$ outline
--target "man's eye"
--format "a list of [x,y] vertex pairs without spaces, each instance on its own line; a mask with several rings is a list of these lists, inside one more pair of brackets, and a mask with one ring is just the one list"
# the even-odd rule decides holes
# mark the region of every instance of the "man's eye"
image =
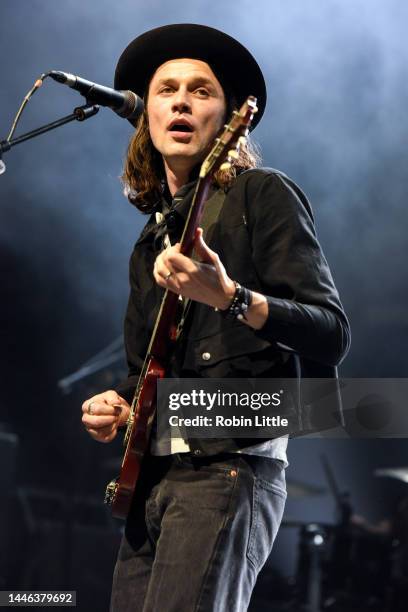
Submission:
[[173,91],[173,88],[169,86],[166,86],[162,87],[159,91],[159,93],[168,93]]
[[209,96],[209,92],[204,88],[198,88],[196,91],[200,96],[205,97]]

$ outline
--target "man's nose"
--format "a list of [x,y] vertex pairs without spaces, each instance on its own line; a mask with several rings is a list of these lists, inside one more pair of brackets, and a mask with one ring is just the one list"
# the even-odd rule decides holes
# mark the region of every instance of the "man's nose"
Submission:
[[191,104],[188,93],[185,89],[180,88],[175,94],[173,98],[172,111],[175,112],[191,112]]

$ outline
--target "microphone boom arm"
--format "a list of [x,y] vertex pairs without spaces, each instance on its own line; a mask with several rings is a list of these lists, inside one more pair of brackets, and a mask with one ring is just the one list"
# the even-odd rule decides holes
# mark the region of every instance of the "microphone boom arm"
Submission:
[[[4,162],[2,162],[2,154],[10,150],[14,146],[54,129],[66,124],[75,120],[82,122],[97,114],[99,110],[99,105],[88,103],[80,107],[75,108],[73,113],[53,122],[40,127],[11,140],[0,140],[0,167],[2,163],[4,167],[3,171],[4,173],[5,167]],[[0,168],[0,174],[2,173]]]

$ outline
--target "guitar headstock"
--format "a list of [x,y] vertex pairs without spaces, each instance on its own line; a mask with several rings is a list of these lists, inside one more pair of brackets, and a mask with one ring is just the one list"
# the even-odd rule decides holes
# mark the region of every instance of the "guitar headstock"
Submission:
[[252,120],[253,116],[258,110],[256,106],[257,101],[255,97],[249,96],[241,107],[239,111],[234,111],[229,122],[225,127],[220,137],[215,140],[215,144],[203,163],[200,170],[200,178],[202,179],[215,173],[218,169],[225,170],[231,167],[234,160],[238,158],[240,147],[245,143]]

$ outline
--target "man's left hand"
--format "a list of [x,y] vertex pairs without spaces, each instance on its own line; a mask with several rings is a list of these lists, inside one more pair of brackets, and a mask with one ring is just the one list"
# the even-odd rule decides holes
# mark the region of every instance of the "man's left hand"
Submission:
[[196,232],[194,247],[196,255],[201,261],[196,261],[180,253],[180,242],[164,250],[156,259],[153,272],[157,284],[177,294],[222,310],[227,309],[231,303],[235,292],[235,283],[229,277],[217,253],[212,250],[204,241],[202,228],[198,228]]

